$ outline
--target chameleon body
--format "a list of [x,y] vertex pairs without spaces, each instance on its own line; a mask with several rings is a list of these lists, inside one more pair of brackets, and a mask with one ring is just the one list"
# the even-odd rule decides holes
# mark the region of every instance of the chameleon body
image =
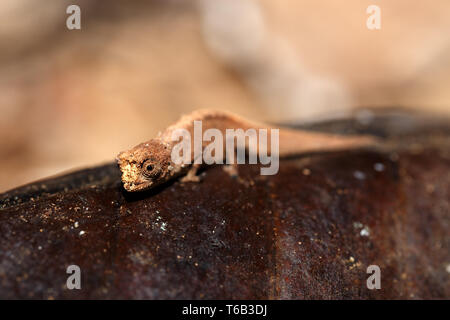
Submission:
[[[140,144],[127,151],[121,152],[117,157],[117,161],[122,174],[123,187],[129,192],[142,191],[153,188],[172,179],[183,177],[183,181],[198,181],[196,174],[199,164],[194,164],[194,153],[191,154],[191,164],[175,164],[171,158],[172,149],[179,141],[172,141],[172,135],[176,129],[184,129],[194,136],[194,121],[202,120],[202,126],[204,130],[212,128],[219,130],[225,135],[226,129],[241,129],[245,131],[249,129],[268,129],[279,129],[279,140],[278,157],[284,157],[309,152],[317,152],[342,150],[373,145],[376,141],[375,137],[365,136],[345,136],[274,127],[269,125],[250,121],[228,112],[205,110],[199,110],[183,117],[177,122],[169,127],[155,138]],[[268,153],[270,153],[270,143],[268,143]],[[203,141],[203,149],[207,143]]]

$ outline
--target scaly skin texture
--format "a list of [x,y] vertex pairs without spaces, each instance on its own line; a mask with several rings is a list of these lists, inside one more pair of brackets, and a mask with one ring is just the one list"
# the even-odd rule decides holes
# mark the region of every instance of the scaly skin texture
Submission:
[[[177,177],[183,176],[184,181],[199,181],[195,174],[199,165],[184,164],[178,165],[171,160],[172,147],[180,141],[172,141],[172,133],[178,129],[185,129],[194,137],[194,121],[201,120],[203,132],[213,128],[218,129],[225,138],[226,129],[241,129],[245,131],[249,129],[269,129],[279,129],[279,144],[278,157],[284,157],[309,152],[320,152],[355,148],[373,145],[377,142],[374,137],[366,136],[347,136],[319,133],[283,128],[278,128],[265,124],[252,122],[230,113],[212,110],[199,110],[183,117],[173,125],[168,127],[165,131],[156,138],[140,144],[129,150],[120,153],[117,157],[117,161],[122,174],[123,187],[130,192],[148,190]],[[268,154],[271,154],[270,145],[270,134],[268,134]],[[190,163],[194,162],[193,147]],[[203,148],[211,142],[203,142]]]

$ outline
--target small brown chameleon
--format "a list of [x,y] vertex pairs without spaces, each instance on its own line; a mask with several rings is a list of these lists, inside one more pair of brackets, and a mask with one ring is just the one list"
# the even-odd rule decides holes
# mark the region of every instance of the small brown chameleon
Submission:
[[[182,181],[199,181],[197,171],[201,165],[193,163],[195,154],[191,153],[190,164],[175,164],[171,158],[172,149],[179,141],[172,141],[172,133],[178,129],[184,129],[193,134],[195,121],[201,120],[204,130],[214,128],[223,133],[228,129],[269,129],[279,129],[279,147],[278,152],[279,158],[309,152],[317,152],[348,149],[372,145],[376,142],[376,138],[369,136],[346,136],[312,132],[285,128],[277,128],[269,125],[252,122],[228,112],[208,110],[199,110],[182,117],[180,120],[153,139],[140,144],[129,150],[120,153],[116,158],[122,174],[122,180],[124,188],[131,192],[148,190],[172,179],[183,176]],[[267,152],[270,153],[270,146]]]

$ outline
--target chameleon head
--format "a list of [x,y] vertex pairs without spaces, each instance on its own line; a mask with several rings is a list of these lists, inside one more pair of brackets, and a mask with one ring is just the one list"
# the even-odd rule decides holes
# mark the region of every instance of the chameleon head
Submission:
[[141,144],[127,151],[121,152],[116,159],[122,174],[122,180],[124,188],[130,192],[147,190],[156,186],[166,181],[170,178],[170,151],[167,145],[157,140],[153,140]]

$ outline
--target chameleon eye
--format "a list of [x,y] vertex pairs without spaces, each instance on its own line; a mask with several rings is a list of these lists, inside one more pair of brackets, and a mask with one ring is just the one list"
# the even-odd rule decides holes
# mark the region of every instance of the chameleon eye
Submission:
[[146,160],[142,165],[143,171],[142,169],[142,173],[145,177],[150,178],[155,178],[160,175],[160,166],[152,160]]

